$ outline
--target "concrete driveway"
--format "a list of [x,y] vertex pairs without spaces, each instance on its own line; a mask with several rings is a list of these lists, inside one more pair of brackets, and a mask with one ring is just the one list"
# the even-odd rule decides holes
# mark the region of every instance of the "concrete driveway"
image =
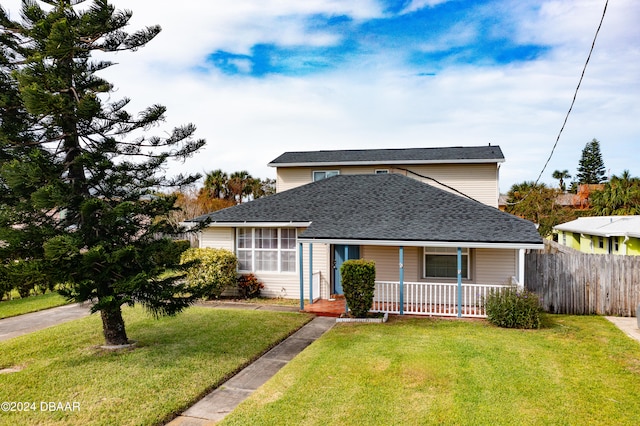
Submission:
[[0,320],[0,341],[5,340],[72,320],[88,316],[90,313],[88,304],[70,304],[41,311],[3,319]]

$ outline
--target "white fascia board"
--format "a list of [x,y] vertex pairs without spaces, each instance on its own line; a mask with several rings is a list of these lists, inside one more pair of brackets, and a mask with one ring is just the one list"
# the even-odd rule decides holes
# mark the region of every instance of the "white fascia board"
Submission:
[[356,161],[314,162],[288,163],[268,163],[268,167],[280,167],[284,168],[289,167],[325,167],[348,166],[388,165],[414,165],[437,164],[473,164],[502,163],[506,161],[503,159],[465,159],[455,160],[452,159],[448,160],[415,160],[373,161]]
[[608,232],[606,230],[588,229],[583,228],[583,229],[578,228],[557,226],[553,229],[567,232],[578,233],[582,235],[596,236],[601,237],[606,237],[606,238],[614,236],[625,236],[625,232],[622,231]]
[[343,245],[395,246],[414,247],[442,247],[455,248],[459,247],[468,248],[488,248],[511,249],[544,249],[544,244],[522,243],[499,243],[477,242],[453,242],[431,241],[412,241],[390,240],[357,240],[335,239],[321,239],[301,238],[299,237],[297,241],[300,243],[317,243]]
[[310,226],[312,222],[294,222],[289,222],[211,222],[206,226],[211,227],[226,227],[243,228],[247,227],[251,228],[268,227],[288,227],[305,228]]

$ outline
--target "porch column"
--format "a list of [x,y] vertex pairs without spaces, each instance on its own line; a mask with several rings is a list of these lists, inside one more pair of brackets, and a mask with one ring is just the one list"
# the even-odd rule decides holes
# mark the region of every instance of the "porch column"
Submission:
[[[349,247],[350,246],[346,245],[344,247],[344,259],[345,261],[349,259]],[[346,298],[345,299],[345,313],[348,314],[349,308],[348,309],[348,304]],[[341,274],[341,270],[339,273]]]
[[304,285],[303,262],[303,244],[299,242],[299,271],[300,289],[300,293],[299,297],[300,303],[300,311],[304,310]]
[[518,287],[519,291],[524,289],[525,279],[525,249],[519,249],[518,252]]
[[313,304],[313,244],[309,242],[309,304]]
[[399,311],[400,315],[404,315],[404,247],[400,245],[399,250],[399,303],[400,301]]
[[461,319],[462,313],[461,314],[462,302],[462,248],[458,246],[457,251],[457,282],[458,286],[457,297],[457,317]]

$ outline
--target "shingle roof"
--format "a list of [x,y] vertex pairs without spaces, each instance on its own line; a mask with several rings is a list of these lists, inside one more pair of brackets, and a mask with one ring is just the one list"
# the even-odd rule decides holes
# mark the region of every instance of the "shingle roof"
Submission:
[[316,151],[302,152],[287,152],[272,161],[269,165],[278,167],[311,166],[327,165],[406,164],[453,163],[482,163],[491,162],[496,163],[504,161],[504,156],[499,146],[478,146],[474,147],[452,147],[430,148],[386,149]]
[[442,190],[398,174],[376,175],[340,175],[291,189],[280,193],[198,217],[192,220],[198,222],[207,219],[219,223],[312,222],[298,237],[306,239],[335,240],[347,240],[465,242],[505,244],[541,244],[542,240],[532,223],[489,206]]
[[613,236],[629,236],[640,237],[640,215],[630,215],[628,216],[604,216],[582,217],[572,221],[561,224],[555,226],[554,229],[572,232],[606,237]]

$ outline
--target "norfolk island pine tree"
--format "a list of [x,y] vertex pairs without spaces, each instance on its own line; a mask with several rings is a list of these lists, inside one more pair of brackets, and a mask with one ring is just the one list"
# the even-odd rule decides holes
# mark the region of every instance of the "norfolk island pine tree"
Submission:
[[160,26],[152,26],[129,34],[124,31],[133,13],[128,10],[118,11],[105,0],[22,1],[22,22],[12,21],[0,7],[2,84],[10,88],[11,97],[2,96],[0,138],[3,164],[0,168],[0,221],[5,258],[22,258],[47,271],[52,280],[66,284],[61,293],[77,301],[91,301],[91,312],[100,312],[106,345],[119,345],[129,343],[120,307],[140,303],[155,315],[173,315],[190,305],[198,295],[180,283],[175,275],[161,275],[168,268],[179,268],[177,260],[167,263],[165,252],[171,241],[156,236],[179,232],[163,217],[174,208],[175,197],[154,196],[160,189],[180,187],[197,181],[198,175],[168,177],[161,173],[169,160],[185,160],[202,147],[206,141],[194,138],[195,126],[190,124],[173,129],[168,137],[149,136],[148,129],[164,120],[165,108],[155,104],[135,116],[125,110],[130,99],[109,100],[115,87],[99,76],[100,71],[112,66],[112,62],[91,60],[94,52],[134,51],[151,41],[160,31]]

